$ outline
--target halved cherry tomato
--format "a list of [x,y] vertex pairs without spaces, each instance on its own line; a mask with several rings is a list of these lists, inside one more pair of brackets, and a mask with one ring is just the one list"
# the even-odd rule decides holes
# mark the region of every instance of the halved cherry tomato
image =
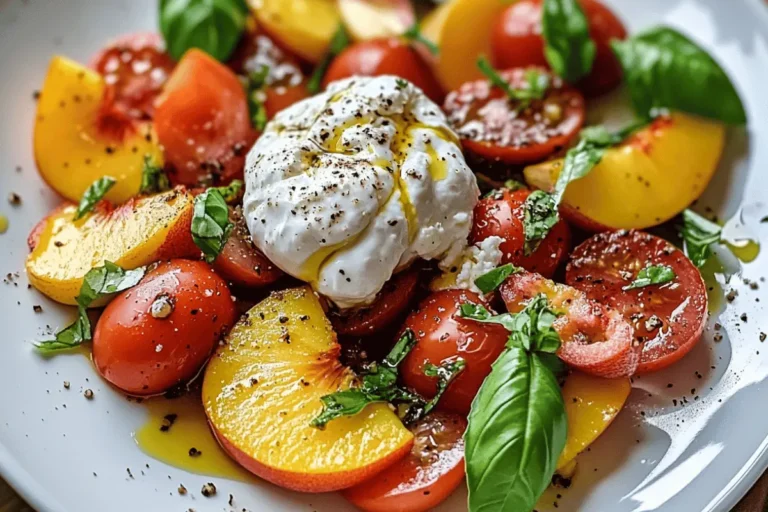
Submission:
[[163,93],[157,100],[154,124],[159,141],[165,150],[166,161],[173,166],[169,176],[174,184],[182,184],[190,186],[214,184],[225,184],[236,178],[242,178],[246,153],[255,139],[255,134],[251,126],[248,106],[243,86],[232,71],[200,50],[192,49],[184,55],[168,81]]
[[253,73],[259,73],[265,66],[268,70],[263,90],[264,96],[263,103],[268,119],[272,119],[278,112],[310,95],[306,87],[306,78],[302,70],[300,61],[277,45],[271,38],[254,30],[243,38],[229,63],[230,67],[238,74],[247,76]]
[[555,312],[560,314],[553,326],[560,336],[562,344],[557,354],[564,362],[573,367],[595,376],[609,378],[626,377],[634,374],[640,358],[640,345],[633,342],[632,329],[619,312],[588,298],[585,293],[566,285],[555,283],[536,274],[528,273],[519,273],[511,276],[500,287],[501,296],[510,312],[518,312],[533,298],[542,292],[547,296],[550,306]]
[[407,40],[396,38],[378,39],[355,43],[347,48],[333,60],[324,78],[325,85],[333,81],[357,75],[366,76],[395,75],[409,81],[424,91],[427,96],[434,101],[440,103],[444,96],[443,90],[431,72],[429,67],[420,54]]
[[160,393],[196,375],[221,337],[229,330],[236,318],[235,306],[226,283],[204,262],[187,260],[172,260],[160,264],[148,273],[137,286],[118,295],[105,309],[95,329],[93,339],[93,358],[98,371],[106,380],[129,394],[148,395]]
[[473,225],[470,237],[470,243],[475,244],[496,235],[506,240],[499,246],[503,254],[501,264],[511,263],[532,272],[538,273],[546,277],[551,277],[565,257],[570,245],[570,231],[565,221],[559,221],[531,255],[526,256],[524,252],[524,204],[531,191],[527,189],[521,189],[514,191],[505,188],[494,192],[483,198],[476,204],[473,215]]
[[498,325],[481,323],[460,317],[459,310],[462,304],[468,303],[483,304],[481,297],[471,291],[453,289],[436,292],[427,297],[406,320],[404,327],[413,330],[417,340],[415,347],[403,362],[400,368],[404,383],[426,397],[433,397],[436,392],[437,378],[425,375],[424,368],[427,362],[437,366],[461,359],[465,360],[465,368],[446,390],[438,405],[440,409],[465,414],[469,412],[471,404],[484,379],[491,372],[491,365],[502,352],[509,335],[505,328]]
[[97,54],[91,61],[91,66],[103,76],[107,85],[111,90],[111,108],[117,110],[133,119],[151,119],[154,112],[154,102],[174,68],[175,63],[163,49],[163,41],[158,33],[135,33],[118,38]]
[[331,313],[330,318],[335,330],[339,335],[356,336],[370,336],[390,326],[409,306],[416,293],[417,289],[419,274],[418,270],[412,269],[400,273],[394,276],[387,282],[374,303],[366,307],[346,313]]
[[[618,311],[634,328],[635,341],[643,346],[637,373],[642,374],[662,369],[677,361],[690,351],[701,337],[707,319],[707,299],[706,288],[699,271],[681,251],[663,239],[640,231],[614,231],[595,235],[577,247],[567,268],[566,279],[568,284],[585,292],[591,299],[599,301]],[[634,281],[639,271],[651,265],[669,266],[675,273],[675,279],[669,283],[628,290],[623,289]]]
[[[521,108],[520,102],[510,100],[501,88],[495,87],[487,80],[480,80],[463,84],[459,89],[448,94],[443,109],[452,125],[459,135],[466,149],[478,156],[489,160],[518,165],[537,162],[566,147],[578,134],[584,122],[585,112],[584,98],[577,90],[564,83],[560,78],[551,76],[549,87],[541,100],[532,100],[526,108]],[[527,88],[526,72],[531,68],[516,68],[499,73],[515,89]]]
[[234,227],[221,252],[214,262],[213,266],[217,273],[232,284],[245,287],[260,287],[268,285],[276,281],[283,276],[283,272],[270,261],[255,247],[240,211],[236,210],[230,210],[230,218],[233,222]]
[[448,497],[461,483],[464,477],[464,444],[463,435],[467,425],[466,421],[461,415],[439,412],[434,412],[409,428],[414,436],[413,448],[409,454],[371,479],[342,492],[343,496],[359,508],[367,512],[422,512],[432,509]]
[[[542,0],[520,0],[506,8],[493,28],[492,35],[493,60],[495,65],[503,69],[515,67],[538,66],[549,67],[544,52],[544,41],[542,35]],[[589,23],[590,38],[596,43],[596,56],[591,73],[575,85],[589,96],[595,96],[610,91],[621,82],[622,70],[610,46],[610,41],[614,39],[626,39],[627,33],[622,23],[611,10],[597,0],[579,0]]]

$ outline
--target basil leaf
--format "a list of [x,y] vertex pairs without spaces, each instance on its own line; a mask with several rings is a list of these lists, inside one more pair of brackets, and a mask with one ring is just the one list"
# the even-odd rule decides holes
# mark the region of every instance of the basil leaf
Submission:
[[160,31],[165,39],[167,50],[173,59],[179,60],[185,52],[192,48],[198,48],[222,62],[229,58],[244,33],[248,12],[248,8],[244,0],[160,0],[159,5]]
[[263,131],[267,123],[267,112],[264,103],[266,96],[264,89],[270,70],[269,66],[262,64],[259,71],[252,72],[248,75],[245,87],[252,124],[258,131]]
[[408,85],[408,81],[399,78],[397,79],[396,80],[396,86],[397,90],[404,90]]
[[719,242],[721,237],[722,228],[718,225],[708,220],[687,208],[682,214],[684,224],[681,232],[684,243],[684,250],[687,257],[699,268],[703,266],[712,254],[711,249],[711,245]]
[[171,187],[169,179],[161,166],[157,166],[153,161],[151,155],[145,155],[141,182],[139,190],[139,194],[150,194],[162,192],[170,189]]
[[460,374],[466,368],[466,360],[459,358],[453,361],[449,361],[445,362],[439,366],[430,363],[426,363],[423,370],[425,375],[432,377],[438,378],[436,394],[423,408],[423,415],[429,414],[436,406],[447,388]]
[[514,191],[527,188],[525,184],[520,181],[513,179],[509,179],[504,182],[504,188],[505,188],[511,191]]
[[77,347],[84,342],[91,340],[91,330],[90,321],[87,315],[86,309],[82,306],[78,306],[78,314],[76,320],[69,326],[56,333],[55,339],[40,342],[34,345],[38,351],[44,354],[49,354],[61,351],[69,350]]
[[220,193],[226,203],[231,204],[236,202],[239,200],[244,184],[241,180],[234,179],[229,185],[220,187],[211,187]]
[[511,331],[514,325],[514,315],[507,313],[493,316],[483,305],[471,303],[465,303],[460,306],[459,311],[459,315],[460,317],[469,319],[483,323],[490,323],[502,325],[502,326]]
[[546,192],[540,190],[536,190],[527,197],[524,206],[524,217],[523,221],[524,233],[524,253],[526,256],[532,254],[538,247],[540,243],[559,220],[558,203],[555,197]]
[[74,218],[75,221],[80,219],[86,215],[84,214],[91,212],[95,206],[116,183],[115,179],[109,176],[105,176],[93,182],[84,193],[78,205]]
[[422,34],[418,23],[415,23],[404,32],[403,35],[409,42],[417,42],[425,46],[431,54],[436,56],[439,55],[440,51],[439,47],[433,42],[428,39]]
[[[569,183],[585,176],[601,161],[604,154],[604,147],[599,147],[586,139],[582,139],[577,146],[569,150],[566,155],[562,169],[555,184],[553,193],[556,203],[559,204],[566,189]],[[611,145],[616,142],[610,142],[605,145]]]
[[506,264],[492,270],[485,274],[477,278],[474,282],[475,286],[480,289],[482,293],[487,294],[496,290],[509,276],[522,270],[522,269],[511,264]]
[[641,288],[657,284],[663,284],[674,280],[677,277],[674,271],[671,267],[664,265],[651,265],[640,270],[633,282],[629,285],[623,287],[622,290],[629,290]]
[[350,416],[355,415],[362,411],[369,404],[384,400],[380,397],[375,395],[371,395],[357,389],[350,389],[321,397],[323,408],[322,412],[311,421],[310,425],[317,428],[324,428],[329,421],[342,416]]
[[340,54],[345,48],[351,44],[350,38],[343,24],[340,23],[332,39],[328,50],[321,61],[316,67],[313,73],[307,83],[307,90],[312,94],[318,93],[321,89],[322,82],[327,70],[334,58]]
[[210,188],[195,198],[191,228],[193,241],[202,251],[206,262],[210,263],[214,261],[223,248],[233,228],[233,224],[229,220],[229,211],[225,200],[218,188]]
[[549,86],[549,76],[537,69],[530,69],[526,70],[526,88],[514,88],[495,70],[489,61],[485,56],[480,56],[476,63],[478,68],[488,79],[492,85],[502,89],[510,101],[519,102],[518,111],[527,108],[531,100],[543,98]]
[[542,31],[545,43],[544,54],[552,70],[566,81],[573,83],[589,74],[592,68],[596,54],[596,46],[590,37],[588,20],[577,0],[544,0],[542,8]]
[[624,76],[635,110],[644,117],[656,107],[682,111],[737,125],[745,124],[747,120],[742,102],[734,86],[727,75],[714,59],[701,48],[682,34],[669,27],[657,27],[634,36],[624,41],[612,40],[611,45],[624,71]]
[[521,346],[511,342],[493,366],[490,375],[486,378],[473,402],[465,435],[465,456],[470,512],[490,510],[502,512],[519,512],[532,510],[539,498],[550,483],[559,457],[565,445],[567,430],[567,420],[561,392],[557,380],[549,368],[536,353],[529,353]]

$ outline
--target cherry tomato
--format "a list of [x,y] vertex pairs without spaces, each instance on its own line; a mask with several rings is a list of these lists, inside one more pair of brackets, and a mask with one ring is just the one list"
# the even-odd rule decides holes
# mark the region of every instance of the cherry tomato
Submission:
[[278,112],[310,95],[306,87],[306,78],[302,70],[299,60],[278,46],[274,41],[264,34],[254,31],[243,38],[228,65],[237,73],[247,76],[253,73],[259,73],[265,66],[268,70],[265,79],[263,106],[266,110],[268,119],[272,119]]
[[635,373],[640,357],[640,345],[633,342],[632,328],[619,312],[588,298],[585,293],[566,285],[555,283],[536,274],[528,273],[519,273],[511,276],[500,287],[501,296],[510,312],[514,313],[520,311],[533,298],[542,293],[547,296],[551,308],[560,315],[553,325],[560,336],[562,343],[557,355],[570,366],[596,376],[608,378],[628,377]]
[[93,358],[98,371],[108,381],[125,392],[135,395],[148,395],[160,393],[183,381],[193,378],[203,365],[221,337],[229,330],[236,318],[236,310],[226,283],[204,262],[187,260],[172,260],[161,263],[148,273],[137,286],[118,295],[105,309],[95,329],[93,337]]
[[[567,268],[566,279],[568,284],[585,292],[587,296],[620,312],[633,328],[636,342],[643,345],[637,373],[642,374],[662,369],[677,361],[690,351],[701,337],[707,319],[707,299],[706,288],[699,271],[681,251],[663,239],[640,231],[614,231],[595,235],[577,247]],[[668,283],[627,290],[623,289],[635,280],[639,271],[651,265],[662,265],[672,269],[676,277]]]
[[[448,94],[443,109],[462,140],[465,149],[482,158],[509,164],[521,165],[540,161],[566,147],[578,134],[583,124],[585,115],[585,103],[581,94],[557,77],[550,76],[549,86],[542,100],[532,100],[524,109],[519,101],[511,101],[502,89],[494,86],[486,79],[466,83],[457,90]],[[516,89],[525,89],[528,85],[526,75],[530,68],[516,68],[501,72],[500,76]]]
[[431,509],[443,501],[460,485],[464,478],[464,445],[463,434],[468,423],[461,415],[439,412],[434,412],[409,428],[414,436],[413,448],[408,455],[371,479],[342,492],[343,496],[359,508],[367,512],[423,512]]
[[476,204],[473,215],[473,225],[470,237],[470,243],[475,244],[491,236],[497,236],[506,240],[499,246],[503,253],[502,264],[511,263],[532,272],[538,273],[546,277],[551,277],[566,255],[570,244],[570,230],[564,221],[559,221],[531,255],[526,256],[524,252],[524,203],[531,192],[527,188],[514,191],[505,188],[494,192],[483,198]]
[[420,54],[411,44],[401,38],[389,38],[358,42],[348,47],[333,60],[324,78],[325,85],[333,81],[357,75],[366,76],[395,75],[409,81],[421,89],[433,101],[440,103],[444,96],[443,90],[431,72],[429,67]]
[[172,170],[169,176],[174,184],[182,184],[190,186],[227,183],[243,176],[245,155],[255,139],[255,134],[251,127],[249,110],[243,86],[233,72],[203,52],[193,48],[186,53],[169,79],[163,93],[157,100],[154,123],[159,141],[165,150],[166,161],[171,164]]
[[[544,41],[542,35],[542,0],[519,0],[505,9],[492,30],[492,52],[495,65],[503,69],[515,67],[538,66],[549,67],[544,52]],[[625,39],[627,35],[626,29],[613,12],[597,0],[579,0],[589,23],[590,36],[596,45],[596,55],[591,73],[576,84],[586,95],[595,96],[607,92],[616,87],[621,81],[622,71],[619,63],[610,47],[610,41],[614,39]]]
[[387,282],[374,303],[369,306],[349,312],[331,313],[330,318],[335,330],[339,335],[354,336],[368,336],[376,333],[391,325],[409,306],[417,291],[419,273],[415,270],[408,270],[395,275]]
[[127,35],[116,40],[96,55],[90,65],[103,76],[109,89],[110,107],[115,110],[133,119],[151,119],[154,112],[154,103],[174,68],[175,63],[163,49],[163,41],[158,33],[137,33]]
[[231,210],[230,217],[234,222],[234,228],[221,252],[214,262],[214,268],[218,274],[232,284],[245,287],[260,287],[268,285],[276,281],[283,276],[283,272],[264,256],[254,245],[243,218],[240,212]]
[[412,329],[418,342],[400,367],[404,383],[425,397],[433,397],[436,391],[437,379],[424,374],[424,368],[427,362],[437,366],[462,358],[465,362],[465,368],[448,387],[438,405],[441,409],[464,414],[468,414],[472,402],[484,379],[491,372],[491,365],[502,352],[509,335],[506,329],[498,325],[481,323],[459,317],[459,309],[462,304],[468,303],[483,304],[483,300],[475,293],[463,290],[445,290],[430,294],[406,320],[404,327]]

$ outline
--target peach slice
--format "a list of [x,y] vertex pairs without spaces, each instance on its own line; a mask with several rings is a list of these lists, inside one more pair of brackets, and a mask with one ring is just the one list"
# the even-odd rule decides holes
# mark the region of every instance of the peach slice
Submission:
[[[705,189],[716,169],[724,146],[725,128],[719,123],[680,113],[674,113],[670,117],[659,118],[632,136],[620,146],[606,150],[602,161],[586,176],[569,184],[563,199],[563,213],[573,222],[586,229],[598,230],[602,227],[610,229],[644,229],[667,221],[688,207]],[[527,167],[524,172],[526,181],[535,188],[551,190],[559,175],[564,160],[558,159]]]
[[309,424],[322,410],[321,396],[351,387],[355,377],[353,372],[339,363],[340,345],[317,297],[307,286],[273,293],[243,316],[208,364],[203,381],[203,403],[213,431],[226,451],[244,467],[260,477],[285,488],[307,492],[326,492],[350,487],[374,475],[407,454],[413,443],[413,437],[386,403],[368,405],[360,414],[331,420],[323,431]]
[[117,183],[105,197],[114,203],[121,203],[138,194],[140,186],[145,157],[149,156],[155,165],[162,165],[164,158],[149,124],[136,124],[126,119],[112,119],[102,111],[108,89],[104,79],[95,71],[63,57],[56,56],[51,61],[38,103],[34,132],[34,153],[38,169],[43,179],[62,196],[73,201],[79,201],[85,190],[97,179],[107,175],[116,179]]
[[133,199],[114,209],[104,202],[99,204],[95,212],[77,221],[72,220],[77,206],[68,205],[57,208],[40,224],[34,228],[29,241],[33,249],[26,261],[26,269],[30,283],[43,294],[60,303],[75,305],[84,276],[91,268],[101,265],[106,259],[128,270],[166,258],[195,256],[200,254],[192,240],[190,228],[193,211],[193,196],[183,189],[176,189],[158,195]]

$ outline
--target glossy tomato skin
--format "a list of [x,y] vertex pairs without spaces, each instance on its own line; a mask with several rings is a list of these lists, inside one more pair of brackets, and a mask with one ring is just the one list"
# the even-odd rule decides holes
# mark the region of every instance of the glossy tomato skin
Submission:
[[333,60],[324,78],[325,85],[331,82],[356,75],[365,76],[395,75],[409,81],[424,91],[427,96],[437,103],[441,103],[444,97],[444,92],[419,52],[406,41],[400,38],[388,38],[358,42],[348,47]]
[[[538,162],[568,146],[578,134],[583,125],[585,116],[585,101],[580,92],[566,84],[558,77],[550,76],[550,84],[543,98],[538,100],[532,100],[526,108],[521,108],[520,102],[512,102],[501,88],[493,86],[487,79],[465,83],[459,89],[448,94],[443,107],[449,121],[460,137],[464,148],[473,155],[483,159],[515,165],[522,165]],[[526,72],[531,68],[515,68],[500,72],[500,76],[514,88],[518,89],[527,87]]]
[[[663,369],[679,360],[692,349],[701,338],[706,322],[708,305],[705,285],[699,271],[681,251],[663,239],[640,231],[611,231],[593,236],[575,249],[566,272],[566,280],[568,284],[585,292],[590,298],[599,301],[620,312],[633,328],[636,342],[642,346],[641,359],[636,373],[641,374]],[[672,268],[677,277],[670,283],[629,290],[624,290],[635,278],[638,272],[649,265],[664,265]]]
[[374,303],[369,306],[348,312],[332,313],[329,317],[337,334],[344,336],[372,336],[391,326],[406,310],[413,300],[418,290],[419,272],[415,269],[410,269],[402,272],[394,276],[387,282]]
[[225,282],[204,262],[190,260],[172,260],[161,263],[148,273],[137,286],[118,295],[105,309],[95,329],[93,339],[93,358],[99,373],[108,381],[130,395],[149,395],[161,393],[178,384],[194,377],[203,365],[221,337],[226,334],[236,319],[235,305]]
[[499,246],[503,254],[501,264],[511,263],[531,272],[536,272],[550,279],[565,258],[569,249],[571,236],[569,227],[563,220],[559,221],[531,255],[526,256],[524,252],[524,204],[531,191],[527,189],[511,191],[505,188],[494,192],[483,198],[476,204],[473,214],[473,225],[469,240],[471,244],[476,244],[492,236],[497,236],[506,240]]
[[404,327],[412,330],[418,342],[403,362],[400,368],[404,383],[426,397],[434,397],[438,379],[424,375],[424,366],[429,363],[439,366],[443,363],[454,361],[461,357],[465,362],[465,368],[446,390],[438,405],[440,409],[467,415],[473,400],[486,376],[490,373],[492,364],[501,353],[508,338],[508,331],[499,325],[479,323],[459,316],[460,305],[467,303],[484,304],[483,299],[473,292],[464,290],[443,290],[429,295],[405,321]]
[[[542,0],[520,0],[505,9],[492,30],[492,50],[494,63],[498,68],[505,69],[514,67],[537,66],[549,67],[544,52],[544,41],[542,35]],[[589,23],[590,36],[596,45],[596,56],[591,73],[575,85],[589,96],[596,96],[610,91],[621,82],[622,70],[610,46],[610,41],[614,39],[626,39],[627,33],[621,21],[614,13],[598,0],[579,0]]]
[[412,451],[403,458],[371,479],[342,492],[343,496],[364,512],[424,512],[433,508],[446,499],[464,480],[464,444],[463,435],[468,423],[461,415],[441,412],[434,412],[409,428],[415,437]]
[[165,150],[166,161],[173,167],[169,175],[173,183],[193,186],[228,183],[235,178],[242,179],[246,153],[257,136],[252,128],[246,96],[241,83],[232,71],[203,52],[193,48],[186,53],[169,79],[163,93],[157,100],[154,124],[159,141]]
[[144,120],[152,118],[155,110],[154,103],[175,66],[175,62],[163,49],[163,40],[158,33],[134,33],[118,38],[98,53],[91,61],[91,66],[104,77],[108,90],[107,97],[110,102],[110,108],[132,119]]

